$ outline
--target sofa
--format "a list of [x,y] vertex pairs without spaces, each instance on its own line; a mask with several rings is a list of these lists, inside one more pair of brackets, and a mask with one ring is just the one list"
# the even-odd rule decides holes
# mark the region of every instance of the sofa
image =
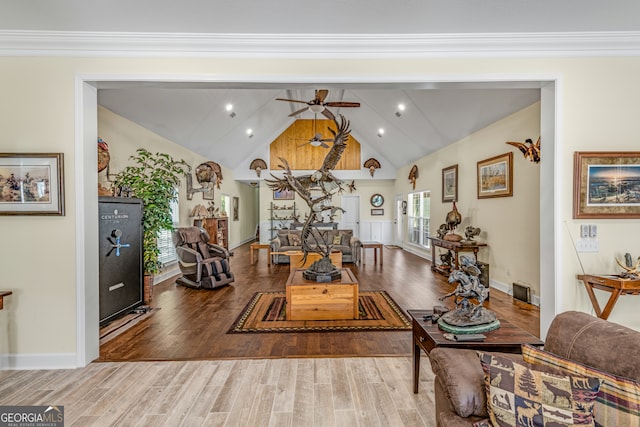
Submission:
[[[523,345],[523,354],[484,353],[468,349],[436,348],[430,352],[429,356],[435,377],[434,384],[436,425],[441,426],[469,426],[484,427],[502,423],[491,423],[489,410],[499,414],[502,409],[492,406],[508,393],[501,394],[499,389],[502,384],[494,373],[493,367],[514,366],[539,376],[550,375],[554,381],[566,375],[572,379],[568,387],[589,382],[590,387],[599,380],[598,390],[592,389],[594,406],[574,404],[574,408],[589,410],[593,419],[591,424],[587,423],[588,419],[577,421],[574,414],[574,423],[601,426],[639,426],[640,420],[640,332],[581,312],[569,311],[557,315],[550,326],[543,349]],[[540,411],[546,410],[542,404],[536,405],[527,403],[525,409],[539,412],[525,417],[526,411],[514,417],[507,425],[537,425],[534,418],[541,419]],[[553,401],[566,402],[578,394],[572,389],[572,395],[565,392],[553,396]],[[520,404],[522,397],[515,393],[510,406]],[[545,418],[545,425],[568,425],[549,421]],[[583,375],[587,380],[575,378]],[[562,414],[558,409],[553,414]]]
[[[361,242],[359,238],[353,235],[353,230],[325,229],[315,229],[307,238],[307,243],[312,247],[317,246],[317,242],[327,242],[332,245],[332,250],[339,250],[342,254],[342,263],[356,263],[360,261],[361,247]],[[294,230],[282,229],[277,231],[276,236],[270,241],[271,251],[275,252],[302,251],[301,234],[301,230]],[[289,256],[280,254],[281,255],[273,255],[273,264],[286,264],[290,263]]]

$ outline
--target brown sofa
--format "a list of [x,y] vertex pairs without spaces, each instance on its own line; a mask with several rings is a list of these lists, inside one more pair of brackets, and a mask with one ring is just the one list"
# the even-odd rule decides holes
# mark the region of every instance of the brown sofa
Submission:
[[[356,263],[360,261],[361,246],[361,242],[359,238],[353,235],[353,230],[314,230],[313,233],[317,239],[317,241],[312,234],[308,238],[308,243],[312,246],[316,246],[318,241],[321,242],[326,241],[332,244],[332,249],[342,252],[342,263]],[[300,239],[301,234],[301,230],[278,230],[276,235],[270,242],[272,252],[301,251],[302,247]],[[273,262],[276,264],[289,263],[289,256],[283,255],[273,255]],[[339,242],[333,240],[339,235]],[[317,233],[321,233],[319,237]]]
[[[640,382],[640,364],[636,356],[640,353],[640,332],[628,328],[581,312],[569,311],[557,315],[550,326],[545,342],[544,351],[581,364],[586,365],[607,373],[623,377]],[[477,351],[472,350],[436,348],[429,355],[433,372],[436,376],[434,384],[436,413],[436,422],[438,426],[471,426],[476,422],[487,420],[488,416],[483,371]],[[521,355],[503,355],[515,360],[523,361]]]

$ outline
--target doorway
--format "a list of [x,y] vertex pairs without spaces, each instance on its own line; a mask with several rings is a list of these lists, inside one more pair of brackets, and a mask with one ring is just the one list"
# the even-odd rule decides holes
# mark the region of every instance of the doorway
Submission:
[[[97,302],[98,298],[97,255],[89,248],[96,248],[98,231],[95,219],[97,214],[97,178],[95,171],[97,128],[97,90],[102,82],[114,82],[134,83],[157,82],[157,75],[141,76],[134,82],[125,82],[122,75],[110,75],[101,74],[77,76],[75,97],[76,110],[75,154],[76,166],[74,171],[76,218],[76,269],[77,366],[85,366],[99,356],[98,323],[94,314],[98,309]],[[554,212],[553,217],[541,214],[540,235],[541,331],[546,330],[557,310],[556,284],[561,274],[562,254],[556,252],[556,231],[559,227],[559,214],[554,200],[561,184],[555,178],[555,158],[549,155],[540,166],[541,188],[550,189],[540,194],[540,210],[545,213]],[[501,81],[530,88],[532,84],[541,88],[541,135],[550,154],[559,151],[556,146],[556,127],[559,120],[557,108],[558,102],[558,77],[545,76],[543,81],[539,76],[516,75],[500,77]],[[296,80],[288,76],[271,76],[269,84],[287,85],[307,82],[314,78],[319,85],[327,81],[335,83],[335,78],[305,76]],[[383,83],[400,87],[407,84],[402,80],[381,80],[375,76],[360,77],[348,80],[353,83],[376,85]],[[467,76],[465,84],[481,86],[488,83],[497,84],[498,78],[483,76]],[[238,82],[238,76],[218,76],[216,82]],[[416,76],[412,81],[424,84],[438,82],[432,78]],[[353,227],[354,232],[359,234],[359,198],[357,202],[358,217]],[[181,76],[176,76],[170,81],[188,83],[192,81]],[[247,80],[246,84],[258,87],[262,84]]]
[[394,231],[393,244],[402,247],[403,245],[403,232],[405,228],[404,225],[403,197],[403,194],[397,194],[395,198],[395,205],[393,222],[394,224]]

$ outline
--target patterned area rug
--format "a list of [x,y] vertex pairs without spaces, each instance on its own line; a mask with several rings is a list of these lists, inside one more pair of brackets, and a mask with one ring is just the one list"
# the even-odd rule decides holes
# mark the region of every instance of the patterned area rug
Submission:
[[307,332],[330,331],[377,331],[400,330],[411,330],[411,322],[388,294],[383,291],[361,291],[359,295],[359,318],[351,320],[325,320],[303,321],[290,321],[285,318],[286,305],[285,292],[259,292],[254,295],[228,333],[265,332]]

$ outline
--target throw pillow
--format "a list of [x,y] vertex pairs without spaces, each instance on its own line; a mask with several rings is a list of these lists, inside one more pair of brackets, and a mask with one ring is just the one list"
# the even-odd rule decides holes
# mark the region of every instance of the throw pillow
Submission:
[[283,246],[287,246],[289,245],[288,234],[279,234],[278,236],[279,238],[281,247]]
[[500,355],[478,352],[484,373],[485,388],[487,395],[487,407],[491,421],[494,426],[509,426],[524,427],[550,425],[561,426],[594,425],[593,416],[593,405],[602,380],[600,378],[577,375],[564,375],[540,369],[531,364],[522,363]]
[[640,426],[640,383],[632,380],[607,373],[572,361],[529,345],[522,346],[523,359],[527,362],[543,366],[549,366],[559,368],[569,373],[588,376],[596,376],[602,378],[603,382],[596,398],[594,409],[595,426],[615,426],[636,427]]
[[342,239],[342,233],[337,233],[333,238],[333,245],[341,245]]
[[342,240],[341,244],[344,246],[349,246],[351,242],[351,239],[353,234],[350,232],[346,232],[342,234]]
[[292,246],[301,246],[301,240],[299,235],[295,234],[290,234],[288,235],[289,245]]

